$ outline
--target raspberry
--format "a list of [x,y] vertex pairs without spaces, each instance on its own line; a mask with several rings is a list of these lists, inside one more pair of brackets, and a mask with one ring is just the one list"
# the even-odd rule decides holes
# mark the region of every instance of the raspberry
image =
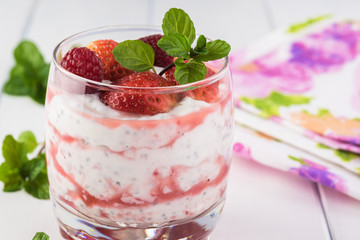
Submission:
[[151,35],[138,39],[140,40],[150,45],[151,45],[154,50],[155,54],[155,60],[154,65],[160,67],[165,67],[171,64],[174,60],[174,58],[170,56],[156,44],[161,39],[163,35],[159,34],[154,34],[156,35]]
[[[86,47],[81,47],[79,48],[74,48],[66,53],[62,59],[60,63],[61,66],[70,72],[84,78],[99,82],[103,81],[104,75],[103,68],[100,60],[97,55]],[[85,93],[93,93],[96,91],[93,87],[86,86]]]

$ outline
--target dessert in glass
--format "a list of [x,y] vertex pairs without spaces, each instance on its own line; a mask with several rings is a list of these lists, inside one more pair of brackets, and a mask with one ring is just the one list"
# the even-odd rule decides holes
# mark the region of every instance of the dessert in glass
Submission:
[[[110,47],[128,39],[140,39],[145,36],[158,39],[161,29],[152,27],[134,26],[112,26],[86,31],[67,38],[55,48],[49,76],[46,104],[46,150],[51,198],[63,236],[70,239],[207,239],[213,229],[224,204],[228,173],[232,154],[233,112],[232,86],[227,56],[217,60],[205,62],[206,70],[205,79],[182,84],[173,81],[177,73],[171,63],[178,58],[166,56],[170,62],[170,66],[163,71],[167,63],[161,64],[147,71],[139,72],[115,64],[112,53],[106,52],[107,56],[100,56],[101,46]],[[159,49],[155,49],[156,59]],[[180,65],[192,61],[185,60]],[[162,72],[162,76],[152,71]],[[103,63],[109,60],[111,64]]]

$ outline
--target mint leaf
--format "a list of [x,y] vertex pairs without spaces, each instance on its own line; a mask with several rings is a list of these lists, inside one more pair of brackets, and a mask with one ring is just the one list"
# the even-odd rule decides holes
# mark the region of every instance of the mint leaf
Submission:
[[220,59],[228,55],[231,49],[230,45],[224,41],[222,40],[217,40],[209,42],[206,44],[206,48],[208,51],[206,54],[200,55],[193,57],[195,60],[200,61],[211,61],[215,60]]
[[4,183],[4,186],[3,191],[6,192],[13,192],[18,191],[22,189],[24,185],[24,181],[22,179],[19,175],[14,175],[11,179],[10,181]]
[[29,153],[33,152],[38,145],[38,144],[34,135],[31,131],[25,131],[21,133],[19,137],[19,142],[24,143],[27,153]]
[[31,181],[35,179],[42,171],[46,171],[46,163],[45,156],[46,155],[42,154],[37,157],[23,164],[20,170],[21,176],[25,179],[27,179]]
[[205,78],[207,70],[206,65],[205,67],[204,63],[191,60],[189,62],[185,63],[183,59],[179,58],[175,60],[175,66],[176,66],[174,74],[175,75],[175,79],[180,83],[178,84],[184,84],[198,81]]
[[27,192],[34,197],[40,199],[49,199],[49,184],[47,174],[43,172],[42,172],[33,180],[25,182],[25,188],[26,192]]
[[47,81],[50,65],[49,63],[45,62],[44,58],[35,44],[27,40],[25,40],[20,42],[14,51],[14,56],[16,63],[12,69],[10,73],[9,78],[1,90],[6,93],[11,95],[22,96],[29,96],[38,103],[43,104],[45,103],[45,99],[46,91]]
[[204,48],[205,50],[207,40],[206,39],[204,35],[200,35],[197,41],[197,44],[195,48],[194,47],[194,51],[199,52],[201,52]]
[[34,70],[35,71],[30,74],[34,74],[38,73],[36,71],[40,70],[45,63],[45,61],[42,55],[37,47],[33,42],[27,40],[23,40],[25,41],[20,42],[14,51],[14,55],[16,62],[26,67],[26,69]]
[[6,136],[3,142],[2,150],[5,161],[0,166],[0,179],[4,184],[3,191],[8,192],[17,191],[25,188],[26,192],[39,199],[49,199],[49,182],[48,184],[45,154],[40,153],[34,158],[28,161],[27,153],[34,151],[38,144],[33,133],[29,131],[25,131],[20,134],[18,142],[10,135]]
[[143,42],[139,40],[127,40],[118,44],[113,50],[113,54],[116,61],[120,63],[125,68],[139,72],[144,72],[153,69],[154,62],[155,58],[155,54],[153,49],[150,45]]
[[9,166],[10,167],[14,169],[19,169],[22,165],[22,164],[28,160],[26,154],[26,148],[24,144],[22,143],[18,143],[11,135],[7,135],[4,140],[3,142],[2,151],[5,161]]
[[48,240],[50,239],[48,235],[46,233],[42,232],[37,232],[33,238],[32,240]]
[[189,53],[191,46],[189,40],[184,35],[177,33],[171,33],[167,35],[165,35],[157,42],[158,46],[167,52],[170,56],[175,57],[181,57],[186,59],[190,58]]
[[17,168],[14,168],[10,166],[7,162],[5,162],[0,165],[0,181],[4,182],[4,187],[3,191],[8,192],[13,192],[22,189],[23,185],[23,180]]
[[3,89],[4,92],[12,95],[23,96],[27,95],[27,94],[30,90],[29,86],[25,84],[24,80],[25,76],[25,68],[23,65],[17,64],[11,69],[10,73],[10,77],[8,81],[4,84]]
[[193,23],[191,19],[188,14],[183,11],[182,9],[172,8],[166,12],[164,17],[163,19],[162,28],[165,36],[171,33],[178,33],[182,34],[188,38],[190,45],[192,44],[195,39],[195,28]]

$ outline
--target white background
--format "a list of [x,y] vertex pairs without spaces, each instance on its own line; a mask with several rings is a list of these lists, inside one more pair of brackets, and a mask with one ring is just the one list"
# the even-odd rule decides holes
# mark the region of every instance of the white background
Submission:
[[[160,25],[164,14],[170,7],[180,7],[190,14],[195,24],[197,31],[211,38],[219,38],[227,40],[232,46],[234,52],[265,36],[275,28],[305,20],[309,17],[330,13],[360,20],[360,1],[354,0],[196,0],[130,0],[126,1],[116,0],[95,1],[91,0],[64,0],[60,1],[50,0],[0,0],[0,85],[6,81],[10,69],[13,64],[12,50],[21,39],[26,38],[35,41],[49,62],[55,44],[70,35],[88,29],[105,25],[132,24]],[[254,240],[273,239],[280,240],[299,239],[317,240],[328,239],[351,240],[360,239],[360,203],[346,196],[298,177],[266,167],[244,159],[234,158],[230,175],[226,205],[221,219],[212,236],[212,240]],[[0,240],[30,240],[38,230],[49,234],[52,240],[61,240],[56,221],[51,208],[51,202],[35,199],[23,192],[13,193],[0,193]],[[0,99],[0,142],[8,133],[16,136],[24,130],[32,130],[40,140],[44,137],[44,108],[27,98],[13,97],[1,94]],[[4,161],[0,155],[0,162]]]

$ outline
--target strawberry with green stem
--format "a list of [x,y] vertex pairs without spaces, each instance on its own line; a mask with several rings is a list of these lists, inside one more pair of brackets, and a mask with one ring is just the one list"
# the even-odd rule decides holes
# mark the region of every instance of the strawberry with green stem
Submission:
[[[127,40],[120,43],[113,49],[113,54],[115,59],[120,65],[137,73],[124,78],[118,82],[119,85],[131,87],[158,87],[175,85],[169,82],[175,82],[175,84],[185,84],[199,81],[216,73],[205,66],[204,62],[220,59],[228,55],[230,51],[230,45],[222,40],[208,41],[202,34],[198,37],[195,48],[191,46],[196,37],[194,25],[189,16],[181,9],[172,8],[164,16],[162,27],[164,34],[157,42],[157,45],[144,43],[144,37],[139,40]],[[128,112],[152,115],[171,110],[182,97],[176,96],[173,94],[157,94],[154,99],[148,93],[132,93],[126,94],[111,92],[107,91],[100,94],[100,98],[103,103],[114,109]],[[212,84],[187,91],[187,95],[197,100],[209,102],[217,101],[219,81]],[[159,47],[175,60],[170,63],[159,75],[156,75],[155,64],[155,60],[161,60],[157,47]],[[173,77],[167,77],[167,84],[161,76],[167,71],[173,71]],[[145,38],[153,38],[154,34]],[[147,81],[153,82],[150,86]],[[154,73],[147,72],[150,70]]]

